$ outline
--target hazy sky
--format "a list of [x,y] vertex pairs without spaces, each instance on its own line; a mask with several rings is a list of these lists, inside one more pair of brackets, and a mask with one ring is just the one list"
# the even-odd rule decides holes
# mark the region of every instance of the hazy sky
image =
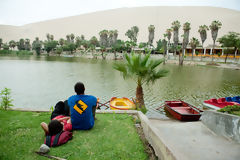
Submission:
[[221,7],[225,8],[234,9],[240,11],[240,0],[0,0],[0,24],[13,25],[21,25],[41,21],[45,20],[58,18],[72,16],[92,12],[111,9],[127,7],[153,6],[208,6]]

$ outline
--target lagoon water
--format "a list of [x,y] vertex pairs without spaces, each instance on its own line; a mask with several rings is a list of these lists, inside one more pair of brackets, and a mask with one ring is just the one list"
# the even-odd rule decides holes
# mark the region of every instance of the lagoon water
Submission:
[[[115,70],[111,67],[114,61],[108,60],[102,60],[73,57],[8,57],[0,56],[0,89],[6,87],[11,89],[14,107],[12,108],[19,108],[43,110],[49,110],[50,107],[55,105],[57,101],[66,99],[71,95],[75,94],[73,87],[77,81],[81,81],[85,84],[86,94],[91,94],[99,97],[101,102],[106,102],[112,97],[128,97],[130,98],[135,96],[136,84],[133,80],[130,79],[124,80],[118,71]],[[161,116],[165,117],[165,113],[161,111],[154,110],[161,105],[166,100],[176,100],[180,99],[202,108],[202,102],[206,99],[240,95],[240,70],[225,69],[206,66],[180,66],[167,64],[160,67],[166,68],[170,71],[168,76],[157,81],[152,85],[144,85],[144,96],[146,105],[149,111],[147,115],[152,116]]]

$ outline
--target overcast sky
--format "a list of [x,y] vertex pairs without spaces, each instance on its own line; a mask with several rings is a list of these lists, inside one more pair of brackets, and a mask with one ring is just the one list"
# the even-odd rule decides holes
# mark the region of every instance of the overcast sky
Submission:
[[13,25],[22,25],[30,23],[52,19],[78,15],[80,14],[118,8],[129,7],[152,6],[210,6],[226,8],[232,9],[240,11],[240,0],[0,0],[0,24]]

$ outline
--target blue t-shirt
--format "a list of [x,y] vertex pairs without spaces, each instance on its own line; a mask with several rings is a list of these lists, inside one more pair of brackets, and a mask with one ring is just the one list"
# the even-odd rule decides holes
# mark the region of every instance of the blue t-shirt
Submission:
[[89,95],[72,95],[68,100],[68,104],[70,108],[72,127],[72,128],[76,130],[86,130],[91,129],[94,125],[94,118],[92,113],[92,109],[95,105],[96,107],[97,99],[97,98],[93,96]]

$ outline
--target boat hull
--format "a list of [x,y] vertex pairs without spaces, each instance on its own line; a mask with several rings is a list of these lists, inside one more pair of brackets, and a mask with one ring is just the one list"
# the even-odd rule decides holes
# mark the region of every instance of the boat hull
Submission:
[[165,109],[175,118],[181,121],[197,121],[199,120],[201,116],[200,111],[199,111],[195,108],[189,104],[183,101],[166,101],[165,104]]

